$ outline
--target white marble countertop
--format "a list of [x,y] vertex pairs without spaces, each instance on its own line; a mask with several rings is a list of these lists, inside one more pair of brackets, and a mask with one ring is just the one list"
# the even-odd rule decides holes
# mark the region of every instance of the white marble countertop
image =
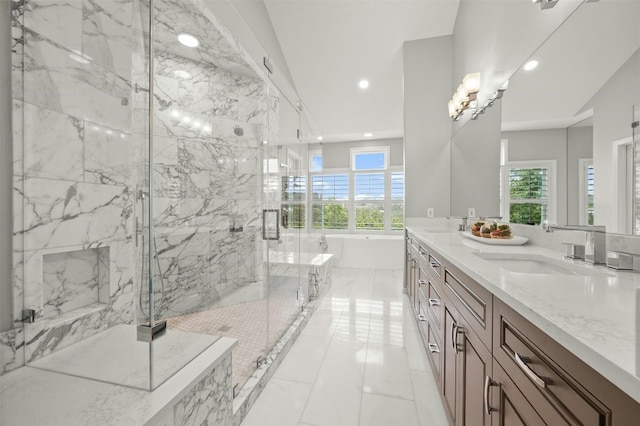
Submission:
[[[409,221],[407,228],[443,257],[455,265],[558,342],[633,398],[640,403],[640,272],[617,272],[602,266],[589,265],[583,262],[563,259],[562,253],[536,246],[493,246],[463,238],[457,231],[427,228],[421,225],[412,226]],[[546,256],[598,272],[594,276],[530,274],[512,272],[500,267],[498,262],[491,262],[480,257],[475,253],[502,253]]]

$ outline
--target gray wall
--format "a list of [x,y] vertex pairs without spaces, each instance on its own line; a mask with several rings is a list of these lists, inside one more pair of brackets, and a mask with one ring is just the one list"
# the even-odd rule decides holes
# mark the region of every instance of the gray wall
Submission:
[[[567,138],[567,129],[547,129],[541,130],[502,132],[502,138],[508,140],[508,151],[509,161],[550,160],[556,160],[556,215],[555,222],[562,224],[567,224],[567,157],[568,153]],[[577,194],[575,197],[577,204]]]
[[615,194],[613,190],[614,186],[613,157],[612,142],[632,136],[631,127],[633,105],[640,104],[640,50],[638,50],[611,78],[586,105],[585,108],[594,108],[593,127],[593,147],[595,190],[594,196],[595,224],[604,225],[609,229],[617,231],[614,213]]
[[11,119],[12,115],[11,100],[11,32],[10,26],[11,8],[11,1],[1,1],[0,6],[0,332],[12,328],[12,318],[13,314],[12,301],[12,170],[12,134]]
[[403,139],[377,139],[375,140],[369,140],[345,142],[337,142],[318,144],[313,144],[309,145],[309,151],[322,149],[323,161],[323,169],[338,168],[350,168],[350,148],[390,146],[390,153],[389,166],[403,166]]
[[572,224],[579,224],[579,191],[581,190],[579,184],[579,160],[585,158],[593,158],[593,127],[581,127],[569,128],[567,134],[568,151],[567,160],[567,223]]
[[448,216],[450,211],[450,154],[451,120],[448,115],[447,104],[453,91],[451,84],[452,66],[452,36],[434,38],[404,42],[403,50],[404,132],[405,158],[405,216],[410,217],[425,217],[429,208],[434,208],[435,216]]
[[451,147],[451,215],[458,216],[467,216],[468,208],[475,208],[476,216],[500,216],[500,143],[501,101],[497,100],[494,105],[476,120],[471,120],[453,136]]

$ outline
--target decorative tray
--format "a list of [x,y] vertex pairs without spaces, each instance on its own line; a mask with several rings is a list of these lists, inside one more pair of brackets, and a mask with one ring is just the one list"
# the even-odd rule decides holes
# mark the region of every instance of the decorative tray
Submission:
[[493,245],[499,245],[516,246],[525,244],[529,239],[521,236],[514,236],[510,239],[501,239],[487,238],[479,237],[475,236],[469,232],[461,232],[461,235],[466,238],[486,244]]

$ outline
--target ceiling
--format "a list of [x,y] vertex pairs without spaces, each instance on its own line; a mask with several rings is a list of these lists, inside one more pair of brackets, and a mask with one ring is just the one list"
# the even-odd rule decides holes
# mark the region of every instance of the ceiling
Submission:
[[[365,139],[364,133],[372,133],[371,139],[401,137],[403,132],[402,47],[404,41],[448,35],[452,33],[460,0],[296,0],[265,0],[265,4],[291,73],[299,96],[320,124],[325,142],[359,140]],[[365,90],[358,88],[358,81],[368,79],[371,85]]]
[[502,129],[506,131],[551,128],[565,128],[590,116],[593,112],[587,109],[589,101],[640,46],[640,1],[603,0],[598,2],[585,3],[530,57],[539,61],[539,66],[530,72],[519,70],[510,80],[508,89],[503,97],[502,112],[503,116]]

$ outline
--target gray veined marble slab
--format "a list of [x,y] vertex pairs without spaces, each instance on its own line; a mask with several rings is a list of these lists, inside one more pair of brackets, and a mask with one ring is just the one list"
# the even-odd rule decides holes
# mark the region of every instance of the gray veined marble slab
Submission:
[[118,325],[31,363],[30,366],[51,371],[147,390],[161,384],[215,342],[220,337],[172,330],[167,330],[166,334],[150,344],[137,341],[136,325]]
[[28,177],[34,177],[83,182],[83,170],[84,156],[84,123],[80,119],[28,103],[23,103],[23,143],[24,175]]
[[24,235],[24,249],[28,250],[102,243],[109,241],[126,239],[131,233],[131,197],[128,187],[109,185],[88,184],[36,178],[27,178],[24,182],[24,229],[19,231]]
[[44,37],[71,51],[73,50],[82,51],[82,36],[83,20],[82,18],[83,0],[29,0],[25,2],[24,20],[24,24],[27,29]]
[[24,32],[23,28],[24,20],[24,1],[11,1],[11,64],[12,98],[15,100],[21,100],[24,98],[23,87],[23,65],[24,43]]
[[114,185],[131,185],[133,164],[131,156],[132,146],[132,135],[91,122],[85,122],[84,131],[84,181],[88,183],[96,183]]

